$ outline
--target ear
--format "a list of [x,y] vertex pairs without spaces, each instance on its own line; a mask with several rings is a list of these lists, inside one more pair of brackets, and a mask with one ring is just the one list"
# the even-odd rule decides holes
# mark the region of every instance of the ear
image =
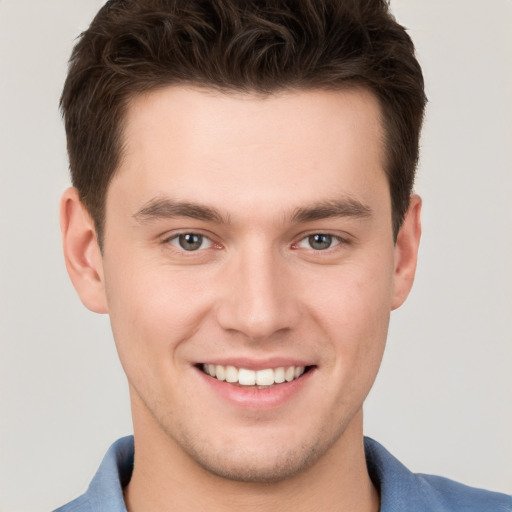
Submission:
[[419,245],[421,233],[421,207],[422,203],[421,198],[417,195],[412,195],[409,206],[398,234],[395,249],[394,289],[392,305],[393,310],[402,305],[411,290],[415,275]]
[[60,220],[64,257],[67,270],[73,284],[83,304],[92,311],[103,314],[108,312],[105,290],[102,258],[93,221],[85,207],[80,200],[76,188],[69,188],[63,194],[60,207]]

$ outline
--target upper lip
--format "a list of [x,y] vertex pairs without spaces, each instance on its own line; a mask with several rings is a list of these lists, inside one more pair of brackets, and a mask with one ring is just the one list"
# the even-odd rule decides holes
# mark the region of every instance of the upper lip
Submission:
[[243,357],[231,358],[211,358],[200,361],[198,364],[207,364],[227,366],[233,366],[237,368],[242,368],[255,371],[265,369],[273,369],[281,367],[300,366],[313,366],[311,361],[303,359],[286,357],[276,357],[261,359]]

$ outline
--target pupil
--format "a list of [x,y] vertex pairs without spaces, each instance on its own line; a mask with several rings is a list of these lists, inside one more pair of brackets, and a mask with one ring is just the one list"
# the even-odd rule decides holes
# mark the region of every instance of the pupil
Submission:
[[179,236],[179,243],[181,247],[185,250],[190,251],[194,250],[199,249],[202,243],[202,236],[195,234],[183,234]]
[[317,234],[309,236],[309,240],[310,246],[314,249],[319,250],[323,250],[327,249],[331,246],[332,240],[332,236],[323,234]]

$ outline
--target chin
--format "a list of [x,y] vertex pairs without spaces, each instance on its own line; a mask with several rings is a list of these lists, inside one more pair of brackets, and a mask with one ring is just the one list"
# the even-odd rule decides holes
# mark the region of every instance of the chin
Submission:
[[277,454],[275,450],[270,454],[266,452],[255,453],[251,450],[239,450],[233,449],[232,453],[219,455],[195,454],[194,459],[205,471],[221,478],[233,481],[248,483],[258,483],[262,484],[275,483],[290,479],[310,468],[322,456],[315,445],[307,448],[303,447],[299,449]]
[[306,471],[317,463],[332,447],[342,435],[344,428],[337,431],[322,431],[309,436],[297,437],[293,435],[281,436],[275,436],[255,435],[236,440],[236,436],[231,436],[222,440],[204,439],[200,442],[197,437],[191,438],[187,436],[181,437],[179,444],[182,451],[186,453],[191,460],[209,473],[224,479],[238,482],[267,484],[281,482],[293,478]]

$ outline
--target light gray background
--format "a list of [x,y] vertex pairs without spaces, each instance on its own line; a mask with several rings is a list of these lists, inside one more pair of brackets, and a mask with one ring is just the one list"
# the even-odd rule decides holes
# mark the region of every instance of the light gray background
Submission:
[[[512,200],[512,2],[508,0],[396,0],[391,4],[399,21],[410,29],[425,72],[430,103],[422,144],[422,159],[417,187],[424,199],[424,230],[416,285],[405,307],[393,314],[389,342],[381,373],[366,406],[366,433],[376,438],[414,471],[441,474],[474,485],[512,493]],[[98,0],[0,0],[0,512],[27,512],[52,509],[83,492],[111,441],[131,431],[127,389],[112,341],[107,318],[89,313],[80,303],[67,279],[61,254],[57,215],[59,196],[68,183],[64,134],[57,105],[73,40],[86,26],[102,3]]]

